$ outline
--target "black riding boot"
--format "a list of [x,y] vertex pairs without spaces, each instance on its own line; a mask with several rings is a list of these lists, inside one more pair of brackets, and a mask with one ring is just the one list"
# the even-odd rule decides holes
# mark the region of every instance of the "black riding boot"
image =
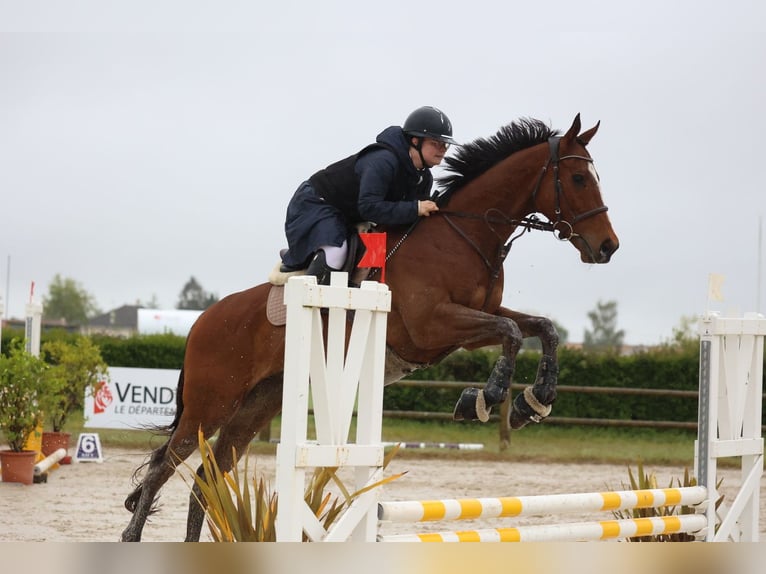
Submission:
[[323,250],[319,250],[314,258],[309,265],[306,271],[306,275],[312,275],[317,277],[317,283],[320,285],[330,285],[331,272],[340,270],[330,267],[326,262],[326,255]]

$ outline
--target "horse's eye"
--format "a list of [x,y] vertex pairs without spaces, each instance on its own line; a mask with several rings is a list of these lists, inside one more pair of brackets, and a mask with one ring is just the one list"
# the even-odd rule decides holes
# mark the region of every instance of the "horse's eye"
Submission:
[[584,175],[580,174],[573,174],[572,178],[575,184],[579,185],[583,185],[585,183],[585,179]]

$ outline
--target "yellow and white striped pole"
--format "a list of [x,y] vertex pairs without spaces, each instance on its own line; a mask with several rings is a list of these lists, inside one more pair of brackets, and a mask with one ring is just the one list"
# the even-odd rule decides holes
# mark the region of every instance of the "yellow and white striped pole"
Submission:
[[452,499],[421,501],[378,502],[378,519],[383,521],[402,522],[417,522],[447,520],[463,520],[481,518],[496,518],[555,513],[614,511],[637,508],[654,508],[679,505],[692,506],[700,504],[707,499],[707,489],[699,486],[672,488],[616,491],[608,492],[540,495],[512,497]]
[[684,515],[631,519],[549,525],[537,525],[490,529],[449,532],[391,535],[378,537],[379,542],[507,542],[588,541],[605,540],[678,533],[699,533],[707,528],[707,518],[702,514],[688,514]]

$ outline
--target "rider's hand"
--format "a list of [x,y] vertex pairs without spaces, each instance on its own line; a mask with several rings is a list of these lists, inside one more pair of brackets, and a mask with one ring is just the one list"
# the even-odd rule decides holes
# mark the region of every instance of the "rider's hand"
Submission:
[[418,201],[418,216],[429,216],[431,212],[438,211],[439,209],[436,203],[430,200],[425,200],[421,201]]

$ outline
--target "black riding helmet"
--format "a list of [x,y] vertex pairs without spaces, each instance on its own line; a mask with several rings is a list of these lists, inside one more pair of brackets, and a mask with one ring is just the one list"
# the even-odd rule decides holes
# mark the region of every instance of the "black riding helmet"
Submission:
[[406,135],[417,138],[417,144],[410,143],[417,151],[424,169],[433,167],[426,162],[422,152],[423,139],[428,138],[448,144],[458,144],[452,137],[452,126],[450,121],[445,114],[438,109],[431,106],[423,106],[412,112],[407,118],[402,128]]
[[422,138],[426,137],[449,144],[458,144],[452,137],[452,126],[450,121],[444,113],[438,109],[430,106],[423,106],[412,112],[407,118],[402,128],[406,135]]

